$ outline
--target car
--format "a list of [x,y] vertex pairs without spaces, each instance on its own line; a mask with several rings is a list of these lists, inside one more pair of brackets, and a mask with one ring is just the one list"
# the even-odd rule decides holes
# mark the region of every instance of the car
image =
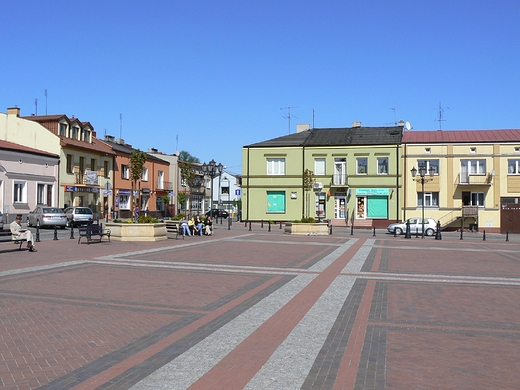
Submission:
[[36,208],[28,213],[27,220],[27,226],[34,226],[38,228],[43,227],[52,227],[57,226],[63,229],[67,224],[67,218],[63,210],[57,207],[43,206],[37,206]]
[[0,230],[3,230],[3,215],[1,211],[0,212]]
[[[424,222],[425,236],[431,236],[436,233],[437,227],[436,221],[432,218],[425,218]],[[410,233],[415,234],[417,233],[422,234],[422,218],[411,218],[407,220],[410,224]],[[394,223],[390,224],[387,228],[388,232],[394,234],[398,235],[402,234],[406,232],[406,222],[400,223]]]
[[222,209],[213,209],[205,213],[206,218],[207,217],[210,216],[213,218],[220,217],[226,219],[229,215],[229,214],[226,210]]
[[75,227],[81,225],[87,225],[92,223],[94,218],[92,210],[88,207],[78,206],[72,206],[74,207],[69,207],[64,210],[67,218],[67,225],[70,227]]

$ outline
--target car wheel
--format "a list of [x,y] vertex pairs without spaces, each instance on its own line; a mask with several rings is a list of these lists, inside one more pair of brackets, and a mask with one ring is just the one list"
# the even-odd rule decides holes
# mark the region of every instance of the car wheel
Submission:
[[403,232],[404,231],[400,228],[399,227],[395,228],[395,234],[397,235],[401,235]]
[[425,235],[428,236],[432,236],[434,234],[434,230],[430,228],[428,228],[427,230],[426,228]]

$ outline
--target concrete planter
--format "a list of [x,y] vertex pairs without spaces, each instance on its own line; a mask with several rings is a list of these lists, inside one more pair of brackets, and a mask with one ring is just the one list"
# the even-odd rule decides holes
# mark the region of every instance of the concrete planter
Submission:
[[286,223],[284,233],[288,234],[311,235],[329,235],[329,230],[327,223]]
[[161,241],[167,239],[167,231],[165,223],[144,224],[124,223],[107,223],[105,227],[111,230],[111,240],[118,241]]

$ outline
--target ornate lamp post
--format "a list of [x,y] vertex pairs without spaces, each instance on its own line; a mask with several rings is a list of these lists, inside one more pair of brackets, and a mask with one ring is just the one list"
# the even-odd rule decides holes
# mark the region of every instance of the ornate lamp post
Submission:
[[[425,232],[424,231],[424,199],[425,201],[424,192],[424,184],[434,179],[434,170],[432,166],[427,170],[425,165],[420,165],[418,171],[415,167],[411,169],[411,173],[413,181],[421,182],[422,200],[422,239],[424,239]],[[429,177],[426,176],[428,170]],[[419,177],[417,177],[417,173],[419,173]]]
[[204,163],[202,166],[202,170],[204,174],[205,175],[211,178],[211,192],[210,207],[210,211],[212,210],[213,194],[213,179],[221,174],[223,169],[223,165],[220,163],[217,165],[213,158],[209,163]]

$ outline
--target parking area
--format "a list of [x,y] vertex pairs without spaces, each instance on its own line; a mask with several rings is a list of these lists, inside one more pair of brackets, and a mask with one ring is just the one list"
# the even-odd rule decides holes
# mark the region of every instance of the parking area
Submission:
[[41,231],[37,254],[0,245],[0,386],[10,389],[127,389],[221,389],[238,388],[261,389],[386,389],[461,389],[516,388],[520,380],[517,364],[520,357],[520,241],[517,236],[488,235],[485,241],[480,233],[444,233],[441,240],[397,237],[382,231],[335,229],[330,236],[290,236],[279,229],[233,223],[228,229],[227,223],[215,225],[215,235],[146,243],[112,242],[78,244],[67,229],[58,231],[56,241],[52,229]]

